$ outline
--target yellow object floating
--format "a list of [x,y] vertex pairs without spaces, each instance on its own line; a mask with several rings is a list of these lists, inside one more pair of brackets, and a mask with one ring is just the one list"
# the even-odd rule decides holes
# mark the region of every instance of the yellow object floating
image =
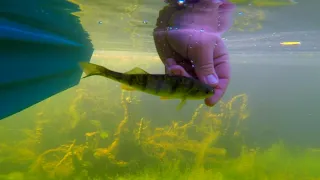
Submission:
[[301,42],[281,42],[280,45],[286,46],[297,45],[301,45]]

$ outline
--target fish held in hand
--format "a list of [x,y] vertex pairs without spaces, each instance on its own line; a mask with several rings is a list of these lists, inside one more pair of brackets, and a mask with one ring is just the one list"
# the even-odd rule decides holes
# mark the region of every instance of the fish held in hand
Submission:
[[182,76],[169,75],[165,74],[150,74],[142,69],[137,67],[125,73],[116,72],[108,69],[102,66],[86,62],[80,62],[80,65],[83,70],[85,74],[84,78],[95,75],[102,76],[113,80],[118,82],[122,84],[121,88],[129,91],[136,90],[161,97],[161,99],[181,99],[181,101],[177,108],[178,110],[182,108],[185,104],[187,99],[194,99],[192,100],[202,99],[210,97],[214,94],[214,88],[196,79]]

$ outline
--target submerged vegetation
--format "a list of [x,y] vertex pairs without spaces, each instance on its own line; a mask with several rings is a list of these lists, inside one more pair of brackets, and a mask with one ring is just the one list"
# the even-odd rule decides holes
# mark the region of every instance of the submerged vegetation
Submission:
[[[320,179],[319,169],[320,151],[313,149],[292,149],[280,141],[275,143],[270,148],[248,147],[243,134],[245,130],[245,123],[250,115],[247,105],[248,99],[246,94],[237,95],[225,102],[221,102],[214,108],[210,109],[201,104],[194,111],[188,119],[172,121],[161,127],[151,119],[142,116],[144,111],[137,114],[137,107],[142,106],[143,100],[134,92],[121,91],[117,94],[111,91],[107,92],[88,92],[92,89],[98,89],[96,82],[87,81],[82,83],[79,87],[69,90],[70,101],[63,98],[56,101],[52,99],[47,100],[34,110],[36,114],[29,117],[27,125],[17,125],[18,120],[1,121],[0,150],[0,178],[22,180],[43,179],[120,179],[154,179],[183,180],[187,179],[238,180],[243,179],[247,180]],[[109,97],[119,96],[114,99]]]
[[236,3],[234,4],[238,5],[237,10],[237,15],[234,20],[234,23],[232,27],[232,30],[236,31],[245,32],[253,32],[258,31],[263,29],[263,23],[266,21],[267,17],[266,13],[263,9],[273,7],[271,8],[286,6],[294,5],[297,3],[293,0],[231,0],[231,2]]
[[[260,148],[249,145],[244,134],[246,129],[245,122],[249,120],[248,98],[246,94],[236,95],[226,102],[220,102],[216,107],[209,109],[202,104],[195,108],[189,117],[185,119],[163,119],[165,125],[159,125],[154,119],[145,116],[145,111],[156,110],[152,108],[142,110],[144,101],[137,93],[122,91],[116,94],[113,90],[107,91],[96,82],[88,81],[75,88],[69,90],[56,97],[47,100],[41,103],[36,107],[6,120],[0,121],[0,180],[41,180],[60,179],[86,180],[91,179],[100,180],[114,179],[125,180],[236,180],[320,180],[320,149],[296,148],[290,147],[280,140],[269,147]],[[260,30],[265,19],[265,13],[259,9],[255,10],[251,7],[239,7],[239,15],[235,22],[234,29],[240,31],[253,31]],[[256,7],[276,6],[294,4],[289,1],[234,0],[235,3],[251,4]],[[130,25],[126,32],[130,32],[130,38],[136,46],[135,36],[138,27],[134,26],[133,21],[129,21]],[[138,6],[132,5],[119,17],[122,19],[131,18]],[[96,90],[103,88],[102,92]],[[138,0],[132,2],[138,4]]]

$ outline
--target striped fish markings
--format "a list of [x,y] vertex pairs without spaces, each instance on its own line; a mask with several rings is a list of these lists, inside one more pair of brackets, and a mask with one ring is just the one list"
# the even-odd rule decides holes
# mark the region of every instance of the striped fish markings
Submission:
[[108,69],[102,66],[90,63],[84,62],[80,62],[80,65],[83,70],[85,74],[84,79],[90,76],[97,75],[102,76],[113,80],[118,82],[122,84],[122,88],[126,90],[136,90],[161,97],[163,99],[181,99],[180,103],[177,107],[178,110],[182,108],[185,104],[187,99],[193,100],[202,99],[212,96],[214,93],[214,88],[196,79],[181,76],[161,74],[150,74],[142,69],[137,67],[125,73],[116,72]]

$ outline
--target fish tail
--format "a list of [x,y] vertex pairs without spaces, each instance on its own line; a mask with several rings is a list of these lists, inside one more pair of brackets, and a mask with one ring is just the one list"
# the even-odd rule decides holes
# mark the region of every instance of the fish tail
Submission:
[[83,71],[84,71],[85,75],[83,78],[86,78],[90,76],[97,75],[108,77],[109,71],[111,71],[106,68],[105,67],[90,63],[86,62],[80,62],[79,64]]

